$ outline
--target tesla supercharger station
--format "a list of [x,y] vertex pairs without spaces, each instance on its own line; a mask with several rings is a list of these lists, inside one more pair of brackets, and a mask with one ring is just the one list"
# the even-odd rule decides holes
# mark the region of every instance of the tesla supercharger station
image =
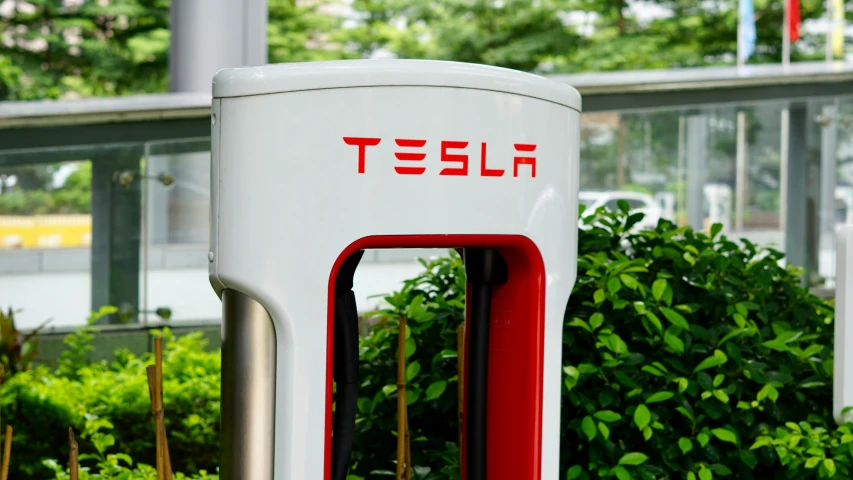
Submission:
[[468,480],[554,480],[558,479],[562,332],[563,315],[576,277],[580,95],[572,87],[532,75],[499,68],[447,62],[391,60],[363,60],[266,66],[221,70],[213,81],[210,279],[223,304],[221,479],[343,480],[349,459],[358,382],[357,318],[351,280],[363,249],[446,246],[462,251],[467,275],[466,380],[462,474]]

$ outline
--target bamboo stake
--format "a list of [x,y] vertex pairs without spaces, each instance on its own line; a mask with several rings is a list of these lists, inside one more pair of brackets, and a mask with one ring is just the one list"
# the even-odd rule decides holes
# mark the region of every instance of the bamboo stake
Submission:
[[405,431],[405,439],[406,443],[405,450],[406,476],[406,480],[412,480],[412,463],[411,458],[410,437],[410,433],[409,429],[408,420],[407,405],[403,416],[406,422]]
[[148,378],[149,394],[154,422],[156,445],[156,468],[158,480],[172,480],[172,472],[164,419],[162,376],[162,340],[159,338],[155,338],[155,364],[146,367],[146,371]]
[[78,460],[79,448],[74,436],[73,429],[69,426],[69,445],[70,447],[69,460],[70,480],[78,480],[79,470],[79,462]]
[[158,431],[161,447],[160,455],[162,456],[164,478],[167,480],[172,480],[172,471],[168,443],[165,427],[163,395],[162,349],[162,338],[158,337],[154,339],[155,353],[155,360],[157,387],[158,396],[157,400],[158,410],[158,418],[159,426]]
[[156,448],[156,460],[155,467],[157,480],[164,480],[164,472],[162,459],[162,449],[160,432],[159,411],[157,398],[159,397],[156,369],[155,365],[146,366],[146,371],[148,379],[149,391],[149,395],[151,404],[152,416],[154,421]]
[[463,437],[464,392],[465,362],[465,324],[463,323],[457,327],[457,368],[458,374],[457,378],[458,404],[457,409],[458,419],[460,457]]
[[406,456],[405,451],[407,426],[406,417],[406,408],[407,404],[406,400],[405,371],[405,343],[406,345],[405,330],[406,321],[405,317],[401,317],[399,321],[398,346],[398,370],[397,374],[398,400],[398,420],[397,463],[397,472],[396,476],[397,480],[403,480],[405,471],[407,467],[405,459]]
[[4,446],[4,452],[2,462],[2,472],[0,472],[0,480],[8,480],[8,473],[10,464],[11,448],[12,443],[13,429],[11,425],[7,425]]

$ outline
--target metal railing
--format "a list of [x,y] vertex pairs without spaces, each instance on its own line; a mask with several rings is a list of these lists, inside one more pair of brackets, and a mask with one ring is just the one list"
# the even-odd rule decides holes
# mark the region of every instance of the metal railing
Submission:
[[[649,201],[650,216],[667,216],[700,229],[720,220],[730,234],[785,249],[790,262],[831,280],[834,272],[834,228],[841,217],[853,219],[853,172],[846,171],[853,154],[850,116],[853,112],[853,64],[804,63],[785,68],[779,65],[550,76],[577,87],[583,97],[581,187],[603,203],[623,190],[641,191]],[[33,323],[54,315],[60,325],[82,321],[87,311],[109,304],[130,308],[145,322],[154,308],[170,302],[178,320],[218,318],[219,305],[206,280],[210,96],[197,94],[160,94],[70,101],[0,102],[0,173],[28,165],[56,165],[59,171],[86,163],[91,166],[90,243],[73,248],[0,248],[0,290],[28,311]],[[412,252],[370,252],[365,264],[388,265],[398,276],[417,271]]]

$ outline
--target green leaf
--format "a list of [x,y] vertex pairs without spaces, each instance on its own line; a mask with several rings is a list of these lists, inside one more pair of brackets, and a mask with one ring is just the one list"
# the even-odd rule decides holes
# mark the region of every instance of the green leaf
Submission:
[[603,314],[597,312],[590,317],[589,324],[593,331],[597,329],[604,323],[604,318]]
[[644,404],[640,404],[636,409],[634,415],[634,421],[637,427],[641,430],[645,428],[649,423],[651,419],[650,411]]
[[382,389],[382,391],[385,395],[386,397],[397,391],[397,386],[392,384],[388,384],[390,385],[385,385]]
[[710,236],[712,239],[716,237],[722,230],[724,226],[720,223],[715,223],[711,226],[710,231]]
[[653,284],[652,288],[652,292],[655,300],[660,301],[668,285],[667,281],[661,278],[656,280]]
[[729,430],[721,428],[717,428],[710,431],[717,438],[722,441],[730,443],[737,445],[737,438],[736,434]]
[[721,346],[729,340],[733,338],[741,335],[748,332],[750,330],[746,328],[739,328],[737,329],[733,329],[727,334],[717,343],[717,347]]
[[593,440],[597,433],[595,423],[591,416],[586,416],[582,421],[582,429],[584,433],[587,437],[589,441]]
[[567,366],[562,369],[566,375],[565,384],[570,391],[577,383],[579,378],[580,373],[576,367],[572,366]]
[[829,475],[829,476],[833,476],[836,472],[836,467],[833,459],[827,458],[823,460],[824,469],[825,468],[826,469]]
[[641,369],[643,371],[655,376],[663,377],[665,374],[659,370],[652,366],[648,365],[644,365]]
[[619,414],[610,410],[603,410],[595,413],[594,417],[600,420],[610,423],[618,421],[622,418]]
[[621,274],[619,278],[623,284],[631,290],[635,290],[639,287],[639,283],[633,276],[625,274]]
[[758,437],[751,447],[750,446],[750,450],[758,449],[759,448],[770,445],[772,440],[772,438],[768,437]]
[[687,480],[696,480],[696,475],[692,472],[688,472],[687,475]]
[[604,302],[606,297],[603,289],[598,289],[594,294],[594,301],[596,305],[598,305]]
[[810,469],[814,468],[821,462],[822,458],[821,457],[813,456],[815,457],[811,457],[806,461],[805,466],[805,468]]
[[725,364],[728,360],[726,355],[720,350],[715,350],[714,354],[708,357],[701,362],[693,371],[694,373],[711,368],[713,368]]
[[728,395],[722,390],[718,389],[713,391],[713,396],[719,400],[721,402],[727,404],[729,403],[729,399]]
[[407,317],[410,318],[417,319],[423,312],[423,306],[424,294],[418,294],[413,299],[408,307]]
[[608,280],[607,287],[610,294],[615,296],[622,287],[620,280],[615,277]]
[[708,435],[707,434],[703,432],[704,433],[699,433],[697,436],[697,440],[702,448],[704,448],[708,443],[710,439]]
[[661,391],[651,395],[646,400],[647,404],[666,401],[674,396],[674,394],[670,392],[665,391]]
[[632,452],[626,454],[622,456],[618,462],[619,465],[637,466],[642,464],[648,460],[647,456],[641,453],[637,452]]
[[680,328],[684,330],[689,330],[689,325],[685,318],[682,315],[675,311],[666,307],[659,307],[664,316],[675,326]]
[[764,400],[765,398],[769,397],[774,404],[778,398],[778,390],[771,384],[767,384],[757,393],[757,400],[760,402]]
[[575,465],[568,469],[566,477],[566,480],[573,480],[578,478],[582,474],[583,470],[581,466],[579,465]]
[[598,372],[598,368],[591,364],[586,363],[582,363],[578,366],[578,370],[583,374],[589,374]]
[[678,336],[668,333],[664,333],[664,340],[667,345],[674,351],[679,354],[684,354],[684,344],[682,340]]
[[702,480],[712,480],[713,476],[713,475],[712,471],[703,467],[702,467],[699,472],[699,479]]
[[411,381],[419,373],[421,368],[419,362],[415,361],[408,365],[406,371],[406,381]]
[[416,349],[416,345],[414,340],[415,339],[410,337],[406,339],[405,346],[405,356],[407,359],[413,355],[415,353]]
[[430,384],[426,391],[426,396],[425,400],[429,401],[437,398],[445,391],[447,382],[443,380],[439,380]]
[[632,480],[633,478],[628,470],[621,466],[617,465],[617,466],[611,469],[609,475],[615,476],[619,480]]
[[726,377],[722,374],[718,374],[714,379],[713,381],[713,385],[715,388],[720,386]]
[[644,313],[646,318],[648,319],[659,333],[663,331],[662,323],[658,317],[650,311],[645,311]]
[[598,423],[598,428],[605,440],[609,439],[610,430],[609,429],[605,423],[601,422]]
[[575,317],[568,324],[568,326],[583,328],[585,330],[591,333],[593,332],[593,331],[588,324],[579,318]]
[[646,309],[645,305],[643,302],[639,301],[634,301],[633,304],[637,313],[637,314],[641,315],[645,313]]
[[689,382],[686,378],[682,377],[680,377],[675,380],[678,384],[678,389],[679,393],[683,393],[688,387],[689,386]]
[[681,437],[678,442],[679,447],[684,455],[691,451],[693,447],[692,443],[690,439],[685,437]]

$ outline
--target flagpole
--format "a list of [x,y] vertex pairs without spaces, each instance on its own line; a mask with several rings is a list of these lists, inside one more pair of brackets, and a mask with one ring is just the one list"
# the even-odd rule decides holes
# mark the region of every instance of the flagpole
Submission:
[[790,64],[791,48],[790,27],[791,23],[790,0],[784,0],[784,14],[782,38],[783,42],[782,47],[782,61],[783,67],[787,68]]

